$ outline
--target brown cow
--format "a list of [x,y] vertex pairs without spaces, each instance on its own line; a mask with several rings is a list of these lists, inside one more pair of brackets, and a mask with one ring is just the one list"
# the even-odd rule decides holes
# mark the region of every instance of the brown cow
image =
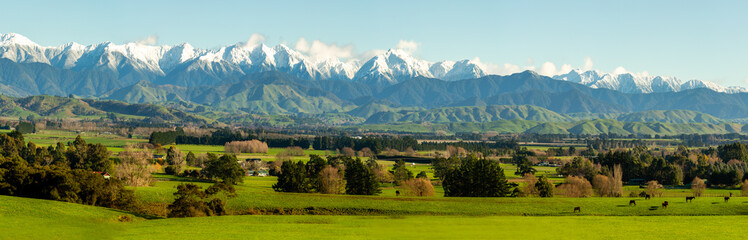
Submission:
[[662,204],[662,208],[665,209],[666,209],[669,204],[668,201],[664,201]]
[[581,213],[581,207],[575,207],[573,211],[574,213],[578,213],[577,212]]
[[725,202],[729,202],[727,201],[731,198],[726,196],[725,195],[724,199]]
[[693,196],[689,197],[686,197],[686,202],[692,202],[693,198],[694,199],[696,198]]
[[634,206],[636,206],[636,201],[634,200],[630,200],[629,205],[630,207],[633,203]]

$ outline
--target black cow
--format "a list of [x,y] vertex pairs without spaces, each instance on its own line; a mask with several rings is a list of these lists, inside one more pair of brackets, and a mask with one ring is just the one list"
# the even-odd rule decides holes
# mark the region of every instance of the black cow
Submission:
[[662,208],[665,209],[666,209],[669,204],[668,201],[664,201],[662,204]]
[[629,205],[629,206],[633,205],[636,206],[636,201],[634,200],[630,200]]
[[729,202],[727,201],[731,198],[730,197],[726,197],[728,196],[724,197],[724,201],[727,202]]
[[692,202],[693,198],[694,199],[696,198],[693,196],[689,197],[686,197],[686,202]]
[[581,207],[575,207],[573,211],[574,213],[578,213],[577,212],[581,213]]

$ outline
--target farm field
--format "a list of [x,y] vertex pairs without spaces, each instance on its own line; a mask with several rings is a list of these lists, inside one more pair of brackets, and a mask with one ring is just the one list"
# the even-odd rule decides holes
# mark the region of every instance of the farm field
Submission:
[[[276,181],[276,177],[246,177],[244,183],[237,185],[237,197],[227,200],[227,211],[240,214],[261,210],[275,211],[282,208],[285,212],[298,211],[311,208],[324,213],[331,212],[350,215],[454,215],[477,216],[503,215],[522,216],[567,216],[571,215],[612,216],[686,215],[739,215],[748,214],[748,197],[733,197],[729,202],[725,203],[722,197],[708,197],[698,198],[691,203],[685,203],[684,197],[656,197],[649,200],[625,197],[617,198],[602,198],[598,197],[578,198],[555,197],[551,198],[451,198],[443,197],[443,189],[439,186],[435,186],[435,197],[395,197],[395,188],[383,186],[382,193],[378,196],[331,195],[310,193],[281,193],[273,191],[272,186]],[[173,201],[173,194],[180,181],[159,181],[152,187],[136,187],[137,198],[152,204],[166,204]],[[660,209],[661,201],[670,201],[670,206],[666,209]],[[572,213],[573,208],[579,206],[583,210],[581,214]],[[637,200],[638,206],[628,206],[628,201]],[[195,183],[206,188],[210,183]],[[740,191],[732,191],[738,196]],[[704,193],[712,193],[710,189]]]
[[[263,216],[257,215],[159,219],[146,219],[127,213],[111,209],[45,200],[0,196],[0,239],[242,239],[452,239],[456,236],[468,239],[526,239],[531,238],[552,239],[742,239],[748,231],[748,223],[743,216],[546,216],[542,217],[512,216],[408,216],[404,215],[384,216],[324,216],[306,215],[284,216]],[[130,218],[130,222],[119,222],[122,215]]]

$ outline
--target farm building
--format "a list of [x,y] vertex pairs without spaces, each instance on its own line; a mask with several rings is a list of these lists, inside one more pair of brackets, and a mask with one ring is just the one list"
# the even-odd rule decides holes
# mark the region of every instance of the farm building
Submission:
[[110,174],[106,172],[94,171],[91,173],[101,175],[104,179],[108,179],[110,178]]

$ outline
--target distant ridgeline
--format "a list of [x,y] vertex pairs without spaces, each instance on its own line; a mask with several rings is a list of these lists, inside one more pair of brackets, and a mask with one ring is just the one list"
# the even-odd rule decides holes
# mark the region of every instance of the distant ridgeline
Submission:
[[106,100],[80,99],[76,97],[32,96],[19,98],[0,96],[0,116],[12,117],[56,119],[71,118],[112,118],[121,121],[152,123],[170,123],[177,126],[187,124],[205,125],[217,122],[238,126],[297,127],[302,126],[318,128],[337,126],[366,130],[400,132],[425,132],[444,131],[448,133],[480,131],[496,131],[502,133],[581,134],[659,135],[744,133],[748,130],[740,123],[748,119],[748,93],[726,93],[703,89],[694,89],[677,92],[643,93],[624,93],[607,89],[595,89],[568,81],[559,81],[530,72],[526,72],[505,76],[486,76],[481,78],[452,81],[421,77],[416,77],[388,85],[373,85],[347,80],[311,80],[280,72],[269,71],[242,75],[197,86],[158,85],[148,81],[143,81],[102,93],[93,97]]

